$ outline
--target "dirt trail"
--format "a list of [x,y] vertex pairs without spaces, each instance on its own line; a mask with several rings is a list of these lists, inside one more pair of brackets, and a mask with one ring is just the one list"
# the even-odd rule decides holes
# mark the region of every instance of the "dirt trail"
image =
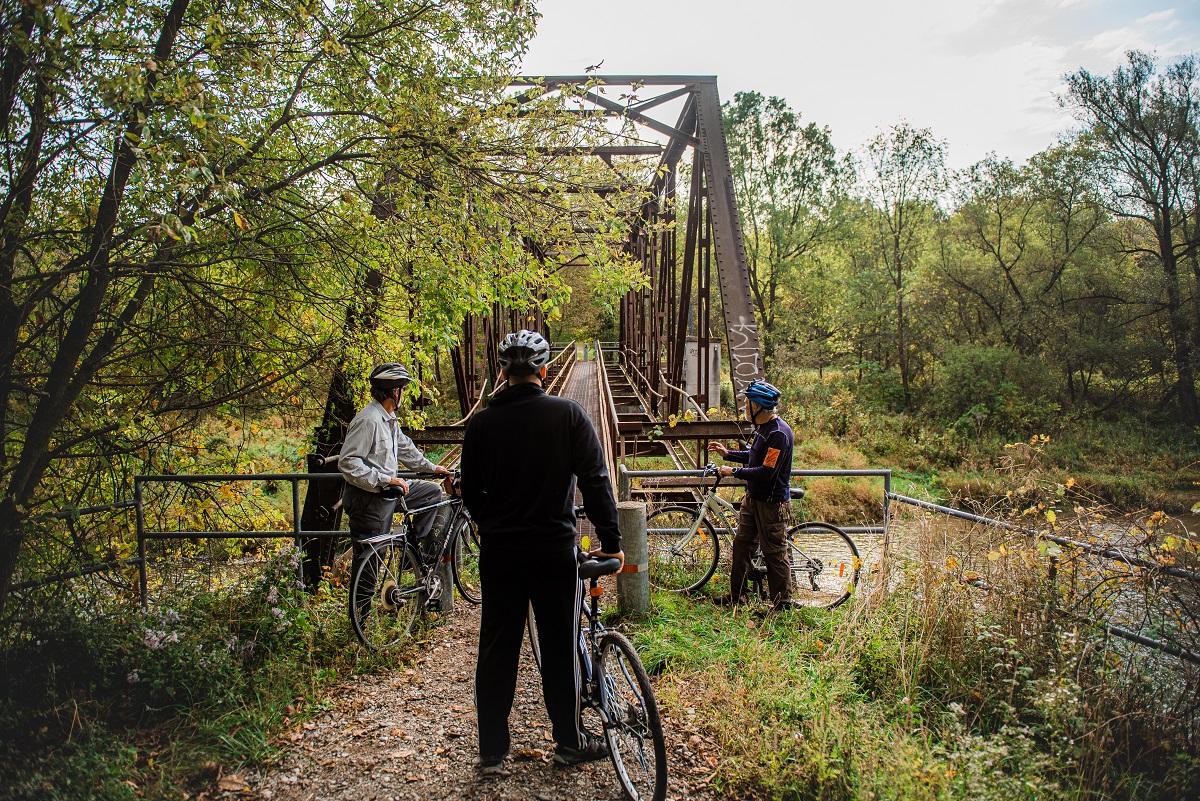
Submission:
[[[608,760],[570,769],[556,768],[550,761],[553,750],[549,721],[542,702],[539,676],[525,647],[511,724],[513,740],[508,777],[482,780],[475,773],[477,737],[472,691],[480,610],[458,601],[448,620],[435,631],[433,643],[415,665],[389,673],[357,677],[334,692],[332,709],[284,734],[286,754],[277,768],[243,776],[249,793],[273,801],[397,801],[401,799],[622,799],[613,768]],[[711,744],[698,735],[685,711],[663,709],[670,776],[668,799],[717,799],[705,785],[712,770]]]

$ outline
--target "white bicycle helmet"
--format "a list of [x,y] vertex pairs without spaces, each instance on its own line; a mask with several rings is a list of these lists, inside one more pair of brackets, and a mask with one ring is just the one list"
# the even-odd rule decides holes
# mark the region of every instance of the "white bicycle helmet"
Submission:
[[509,334],[501,342],[498,351],[498,358],[500,365],[509,376],[529,375],[539,370],[550,360],[550,344],[540,333],[523,329]]

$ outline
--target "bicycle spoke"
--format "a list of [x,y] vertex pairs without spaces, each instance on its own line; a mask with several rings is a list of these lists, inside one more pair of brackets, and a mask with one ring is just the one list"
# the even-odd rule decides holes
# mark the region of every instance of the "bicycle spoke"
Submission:
[[423,605],[422,585],[415,553],[400,540],[377,547],[356,567],[351,584],[352,622],[356,634],[365,645],[376,650],[385,650],[397,644],[410,634]]
[[650,581],[657,588],[680,592],[698,589],[713,575],[719,556],[719,544],[714,531],[708,521],[702,521],[695,533],[690,533],[698,512],[684,507],[667,507],[651,515],[647,522],[647,538]]
[[855,545],[846,534],[836,527],[826,523],[810,522],[795,527],[788,532],[793,588],[793,601],[800,605],[819,607],[834,607],[845,601],[855,590],[862,563]]
[[633,647],[623,635],[609,631],[600,641],[600,662],[605,692],[602,714],[604,718],[604,733],[618,778],[628,797],[637,801],[648,799],[659,801],[665,796],[667,777],[666,753],[661,724],[649,679]]
[[454,581],[460,595],[471,604],[481,603],[481,585],[479,575],[479,541],[477,527],[464,510],[454,535],[453,556]]

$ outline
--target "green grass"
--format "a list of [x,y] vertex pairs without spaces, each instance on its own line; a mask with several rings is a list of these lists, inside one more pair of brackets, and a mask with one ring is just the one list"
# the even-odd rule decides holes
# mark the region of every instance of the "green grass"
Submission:
[[0,798],[33,800],[175,798],[209,789],[218,774],[271,763],[281,754],[277,736],[324,707],[327,689],[352,674],[387,669],[410,662],[430,638],[426,631],[400,653],[377,654],[358,647],[346,617],[345,591],[323,585],[321,593],[309,597],[295,588],[293,563],[286,550],[253,585],[198,590],[190,597],[174,597],[177,611],[159,606],[146,613],[119,603],[103,611],[75,608],[65,594],[30,630],[8,632],[0,656],[8,680],[0,698]]
[[[655,593],[653,614],[630,624],[646,667],[660,673],[658,695],[672,722],[692,727],[716,748],[710,784],[722,796],[760,799],[950,799],[1185,798],[1199,786],[1198,756],[1185,748],[1172,759],[1120,739],[1156,725],[1183,744],[1188,727],[1136,704],[1150,700],[1127,671],[1114,671],[1074,684],[1080,658],[1107,645],[1101,639],[1064,631],[1015,643],[1010,636],[1012,610],[953,583],[927,583],[918,571],[896,594],[831,610],[799,610],[764,619],[673,594]],[[1081,713],[1065,689],[1059,701],[1054,689],[1069,686],[1092,699],[1095,709]],[[1104,745],[1088,738],[1110,727],[1113,738]],[[1154,659],[1139,653],[1132,661]]]

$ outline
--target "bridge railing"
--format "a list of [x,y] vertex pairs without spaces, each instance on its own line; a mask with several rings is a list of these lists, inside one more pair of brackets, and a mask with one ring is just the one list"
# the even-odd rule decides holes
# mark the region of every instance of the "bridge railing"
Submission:
[[[889,546],[888,533],[891,511],[890,507],[892,479],[892,471],[888,469],[797,469],[789,472],[793,478],[816,477],[867,477],[883,479],[883,492],[881,498],[883,519],[880,525],[854,526],[838,526],[849,533],[882,534],[884,538],[882,548],[885,557]],[[618,500],[625,501],[632,499],[633,480],[639,478],[702,478],[707,474],[702,470],[629,470],[622,464],[618,469]],[[730,486],[745,485],[737,479],[725,479],[725,485]]]

